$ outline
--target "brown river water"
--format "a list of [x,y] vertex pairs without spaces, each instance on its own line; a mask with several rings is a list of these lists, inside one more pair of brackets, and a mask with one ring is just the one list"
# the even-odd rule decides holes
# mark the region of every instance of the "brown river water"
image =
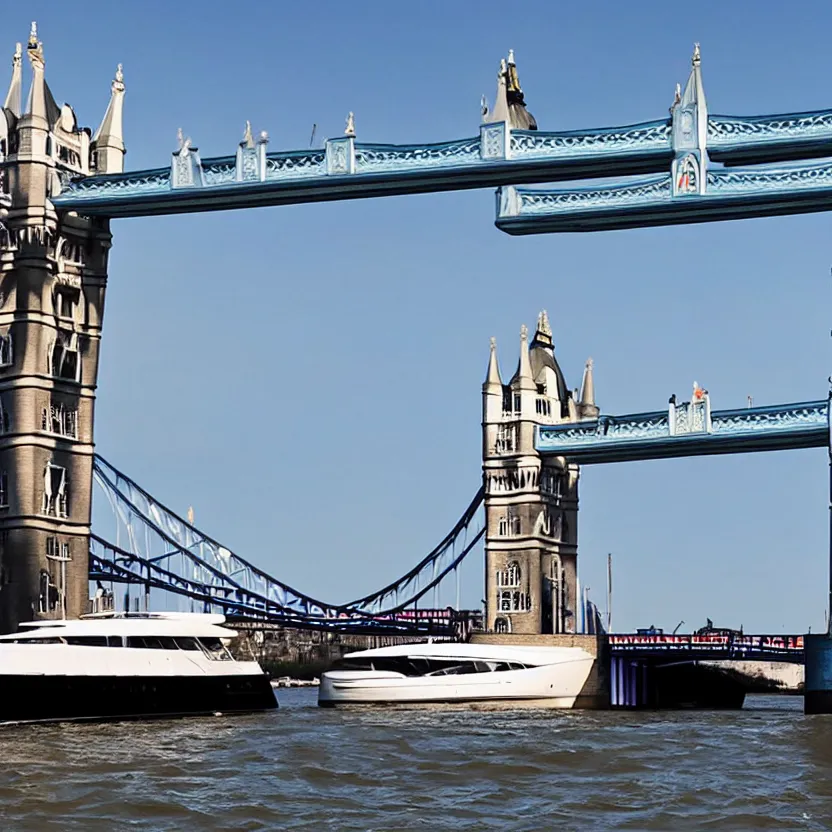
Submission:
[[134,723],[0,727],[0,830],[334,830],[609,830],[832,830],[832,717],[803,717],[801,697],[750,696],[744,711],[659,713],[430,710],[323,710],[316,707],[316,689],[279,690],[281,709],[267,714]]

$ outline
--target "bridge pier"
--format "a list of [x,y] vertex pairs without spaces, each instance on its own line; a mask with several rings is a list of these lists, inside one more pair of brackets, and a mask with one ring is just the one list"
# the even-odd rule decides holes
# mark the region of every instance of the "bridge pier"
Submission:
[[832,714],[832,636],[828,633],[823,634],[812,634],[804,636],[805,663],[804,714]]

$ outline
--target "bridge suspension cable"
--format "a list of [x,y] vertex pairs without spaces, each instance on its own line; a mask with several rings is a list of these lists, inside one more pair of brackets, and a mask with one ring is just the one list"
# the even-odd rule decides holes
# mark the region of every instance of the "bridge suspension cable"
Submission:
[[91,535],[90,578],[163,589],[242,616],[268,620],[294,626],[347,626],[384,621],[395,627],[398,619],[408,619],[403,613],[455,571],[486,533],[480,508],[484,493],[482,487],[458,521],[438,545],[407,573],[376,592],[343,604],[324,603],[295,589],[243,559],[156,500],[149,492],[97,454],[94,461],[94,479],[108,500],[116,520],[116,542],[109,541],[96,534]]

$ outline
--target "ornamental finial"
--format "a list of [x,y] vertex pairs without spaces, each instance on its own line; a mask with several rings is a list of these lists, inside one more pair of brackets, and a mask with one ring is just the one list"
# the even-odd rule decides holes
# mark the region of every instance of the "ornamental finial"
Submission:
[[496,339],[493,335],[490,339],[490,349],[492,353],[496,351]]
[[30,33],[27,48],[27,52],[33,67],[44,68],[43,44],[38,40],[37,31],[37,25],[34,20],[31,24]]
[[346,127],[344,133],[344,135],[352,137],[356,136],[355,128],[354,113],[350,111],[346,120]]
[[698,42],[694,44],[694,50],[692,58],[692,65],[697,67],[700,63],[701,59],[700,49],[700,45]]
[[547,310],[544,309],[539,313],[537,327],[538,332],[544,335],[551,337],[552,333],[548,317]]
[[594,361],[591,357],[586,360],[585,364],[585,368],[588,370],[592,369],[594,365]]
[[527,340],[528,336],[528,329],[527,327],[524,323],[521,327],[520,333],[521,341],[525,342]]
[[507,63],[510,65],[515,65],[515,59],[514,50],[510,48],[508,55]]
[[123,64],[119,63],[112,83],[112,93],[120,92],[124,92],[125,88],[124,81]]
[[250,121],[247,120],[245,127],[243,140],[242,144],[247,148],[254,148],[254,141],[252,133]]
[[15,52],[13,58],[13,63],[16,65],[20,64],[22,59],[22,44],[18,42],[15,47]]
[[178,150],[180,157],[186,157],[190,150],[192,141],[190,137],[185,138],[182,128],[180,127],[177,132],[177,138],[179,147]]

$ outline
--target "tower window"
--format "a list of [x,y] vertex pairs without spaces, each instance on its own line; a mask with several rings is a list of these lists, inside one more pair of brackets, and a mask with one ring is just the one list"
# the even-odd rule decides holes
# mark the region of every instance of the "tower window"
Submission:
[[511,561],[504,570],[497,571],[496,576],[496,582],[498,587],[520,587],[521,571],[518,561]]
[[55,377],[68,380],[78,381],[80,376],[80,358],[78,348],[78,337],[76,333],[59,331],[49,351],[49,373]]
[[528,612],[531,608],[531,604],[530,597],[526,592],[506,590],[498,592],[498,610],[501,612]]
[[77,439],[77,410],[70,410],[64,407],[63,403],[57,403],[53,401],[48,408],[44,407],[42,410],[42,420],[41,429],[49,433],[74,439]]
[[5,470],[0,473],[0,508],[5,508],[9,505],[8,482],[8,474]]
[[517,426],[514,424],[502,424],[498,426],[495,447],[496,454],[511,453],[516,451],[516,444]]
[[57,537],[51,536],[46,539],[46,557],[54,560],[71,561],[69,543],[64,541],[60,541]]
[[68,517],[69,500],[67,474],[66,469],[55,465],[50,462],[46,467],[44,477],[44,491],[42,505],[42,514],[63,518]]
[[510,537],[519,535],[521,526],[518,510],[516,506],[508,506],[505,515],[500,518],[498,526],[498,535],[505,537]]
[[10,332],[4,335],[0,335],[0,366],[11,366],[13,362],[12,336]]
[[54,304],[55,316],[75,320],[76,311],[79,298],[79,294],[78,290],[70,287],[60,286],[54,290]]

